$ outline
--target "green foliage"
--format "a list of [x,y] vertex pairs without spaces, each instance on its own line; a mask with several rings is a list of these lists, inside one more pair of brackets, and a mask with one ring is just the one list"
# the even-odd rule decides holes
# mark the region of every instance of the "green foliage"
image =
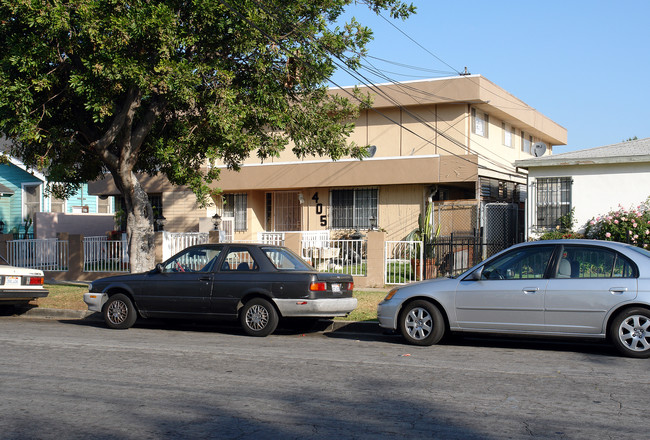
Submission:
[[575,222],[574,215],[575,217],[575,208],[572,208],[570,212],[562,216],[558,220],[558,225],[555,230],[553,230],[546,232],[539,237],[539,240],[571,239],[575,239],[584,238],[584,235],[574,231],[573,230]]
[[641,247],[646,248],[650,247],[650,196],[647,200],[634,208],[626,209],[620,206],[618,210],[612,211],[605,215],[596,217],[589,221],[585,233],[587,237],[597,239],[628,243]]
[[[126,180],[136,173],[164,173],[172,183],[189,185],[203,201],[209,193],[208,184],[218,177],[218,168],[204,165],[218,162],[236,170],[253,153],[263,159],[277,156],[289,144],[297,156],[323,155],[336,159],[346,156],[365,157],[365,147],[346,143],[360,108],[369,105],[369,98],[352,91],[353,96],[337,96],[327,93],[327,81],[342,58],[347,66],[356,68],[373,33],[355,20],[343,26],[332,26],[346,8],[358,2],[351,0],[241,0],[237,2],[199,1],[47,0],[0,0],[0,130],[13,143],[12,154],[22,159],[25,164],[45,172],[49,180],[75,186],[99,177],[108,170],[125,197],[132,195]],[[376,12],[388,11],[393,18],[403,18],[414,12],[414,7],[397,0],[367,0],[360,2]]]

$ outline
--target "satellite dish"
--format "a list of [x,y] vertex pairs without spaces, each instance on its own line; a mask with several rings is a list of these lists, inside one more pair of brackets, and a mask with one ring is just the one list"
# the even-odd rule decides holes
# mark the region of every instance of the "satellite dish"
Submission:
[[371,145],[368,149],[368,154],[370,158],[374,157],[375,153],[376,155],[377,148],[375,145]]
[[541,142],[538,142],[534,143],[532,148],[532,152],[535,157],[539,157],[545,154],[547,147],[545,143]]

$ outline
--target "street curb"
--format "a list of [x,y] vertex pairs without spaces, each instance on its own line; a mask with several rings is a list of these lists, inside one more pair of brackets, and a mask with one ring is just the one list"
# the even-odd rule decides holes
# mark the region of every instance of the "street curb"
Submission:
[[[43,308],[35,307],[33,308],[17,308],[14,316],[19,317],[39,319],[52,319],[81,320],[91,322],[103,322],[102,314],[95,312],[63,309]],[[380,327],[377,321],[331,321],[324,327],[325,321],[323,321],[321,326],[317,324],[313,327],[318,328],[317,332],[328,333],[352,333],[375,334],[381,334],[386,331]]]

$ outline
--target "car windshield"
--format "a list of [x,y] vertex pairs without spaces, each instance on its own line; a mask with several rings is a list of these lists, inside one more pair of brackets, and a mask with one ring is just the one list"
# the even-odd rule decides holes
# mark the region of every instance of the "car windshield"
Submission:
[[289,250],[284,248],[277,248],[265,247],[261,249],[278,270],[303,271],[309,271],[314,269],[312,267],[298,256]]

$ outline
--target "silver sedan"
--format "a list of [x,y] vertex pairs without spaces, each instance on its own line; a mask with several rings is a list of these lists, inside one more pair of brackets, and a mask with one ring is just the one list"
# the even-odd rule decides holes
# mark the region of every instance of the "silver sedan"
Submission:
[[613,242],[586,240],[557,240],[518,244],[495,255],[456,278],[434,279],[394,288],[378,306],[378,319],[381,327],[398,330],[408,342],[417,345],[431,345],[437,343],[449,332],[476,332],[524,335],[538,335],[609,339],[620,352],[630,357],[650,358],[650,252],[637,247]]

